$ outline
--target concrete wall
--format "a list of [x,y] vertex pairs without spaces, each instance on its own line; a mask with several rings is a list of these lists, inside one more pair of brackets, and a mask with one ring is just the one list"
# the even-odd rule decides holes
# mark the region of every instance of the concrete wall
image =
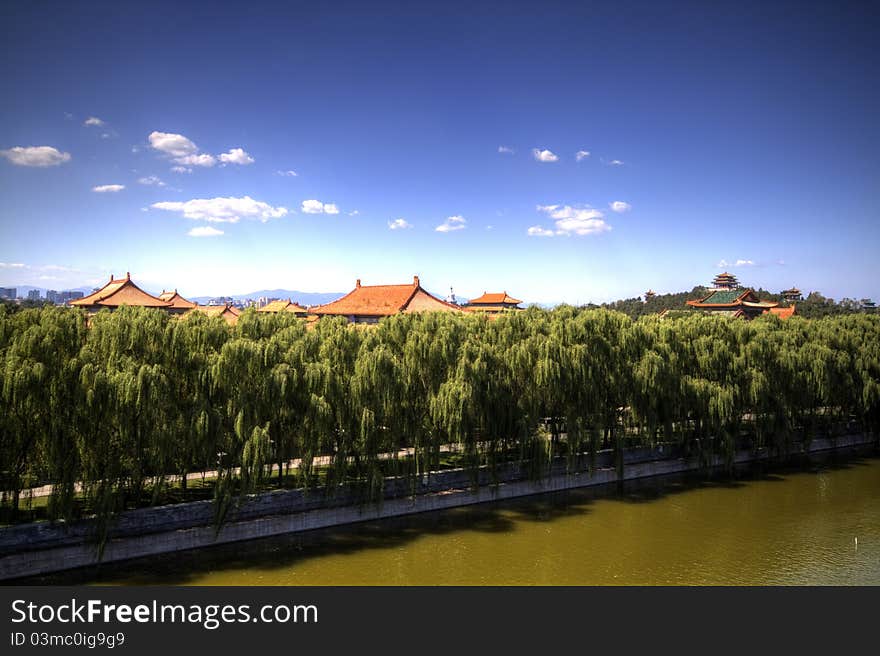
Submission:
[[[270,492],[248,498],[217,533],[214,527],[212,502],[206,501],[122,512],[106,545],[102,560],[108,562],[220,544],[310,530],[575,488],[613,483],[619,479],[611,466],[613,453],[597,453],[597,468],[590,472],[567,473],[563,458],[556,461],[549,476],[538,481],[526,480],[517,466],[504,466],[496,472],[497,485],[491,485],[491,476],[485,469],[480,471],[480,487],[471,488],[471,475],[462,469],[433,474],[428,481],[421,482],[415,496],[411,495],[409,481],[390,479],[386,485],[386,497],[382,504],[356,502],[356,494],[351,490],[339,490],[330,500],[317,493],[306,494],[299,490]],[[0,580],[48,573],[97,563],[96,548],[88,539],[90,527],[88,521],[69,524],[44,522],[0,529]],[[626,464],[622,481],[697,470],[702,466],[694,459],[686,460],[668,446],[663,449],[642,448],[629,450],[625,455]],[[808,448],[810,453],[871,444],[875,439],[859,435],[850,435],[835,439],[814,439]],[[743,450],[736,453],[735,462],[739,464],[768,459],[768,454]],[[792,452],[806,452],[799,444]],[[724,463],[718,457],[714,464],[720,467]]]

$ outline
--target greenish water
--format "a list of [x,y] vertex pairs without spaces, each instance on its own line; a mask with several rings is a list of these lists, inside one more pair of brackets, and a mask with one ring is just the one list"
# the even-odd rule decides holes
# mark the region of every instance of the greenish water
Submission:
[[793,468],[755,471],[728,480],[672,479],[633,482],[620,491],[581,490],[376,522],[296,536],[289,536],[134,561],[42,579],[54,583],[185,584],[206,585],[620,585],[783,584],[880,585],[880,457],[853,457]]

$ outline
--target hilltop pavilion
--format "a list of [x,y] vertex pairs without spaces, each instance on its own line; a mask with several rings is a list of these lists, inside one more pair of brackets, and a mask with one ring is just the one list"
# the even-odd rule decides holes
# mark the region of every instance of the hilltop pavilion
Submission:
[[506,291],[499,293],[488,293],[484,291],[483,295],[477,298],[471,300],[464,306],[468,311],[475,311],[497,313],[506,310],[523,310],[519,305],[522,301],[509,296]]
[[802,300],[802,292],[795,287],[790,288],[782,291],[781,294],[784,300],[788,302],[794,302]]
[[115,309],[122,305],[169,309],[173,307],[171,302],[151,295],[141,289],[131,280],[130,273],[126,273],[125,278],[115,279],[111,276],[110,281],[100,289],[87,296],[67,302],[70,306],[85,308],[90,313],[95,313],[102,309]]
[[361,284],[361,280],[357,279],[355,289],[336,301],[310,308],[309,312],[320,317],[327,316],[343,316],[353,323],[376,323],[383,317],[404,313],[432,311],[461,312],[459,306],[442,300],[425,291],[420,285],[419,276],[414,276],[412,284],[366,286]]
[[740,288],[740,284],[736,276],[727,272],[723,272],[715,277],[713,281],[713,286],[715,289],[728,290],[735,290]]

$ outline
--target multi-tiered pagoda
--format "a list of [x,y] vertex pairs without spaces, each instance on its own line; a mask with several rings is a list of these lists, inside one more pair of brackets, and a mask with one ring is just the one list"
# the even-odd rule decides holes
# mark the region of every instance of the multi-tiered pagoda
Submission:
[[793,286],[792,288],[780,291],[780,293],[784,300],[788,302],[795,302],[803,300],[802,293],[800,290]]
[[736,276],[727,272],[723,272],[715,277],[713,281],[713,286],[715,289],[728,290],[735,290],[740,288],[740,284]]

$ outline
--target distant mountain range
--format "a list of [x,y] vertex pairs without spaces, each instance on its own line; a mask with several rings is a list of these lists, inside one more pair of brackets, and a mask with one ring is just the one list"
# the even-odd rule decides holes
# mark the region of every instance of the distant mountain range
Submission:
[[[289,299],[302,305],[308,306],[328,303],[341,297],[348,292],[328,293],[306,292],[293,290],[279,289],[272,289],[270,290],[259,290],[244,294],[237,294],[229,295],[229,297],[237,301],[249,299],[257,300],[262,297],[284,299]],[[219,296],[197,296],[195,297],[187,297],[192,301],[203,304]]]

